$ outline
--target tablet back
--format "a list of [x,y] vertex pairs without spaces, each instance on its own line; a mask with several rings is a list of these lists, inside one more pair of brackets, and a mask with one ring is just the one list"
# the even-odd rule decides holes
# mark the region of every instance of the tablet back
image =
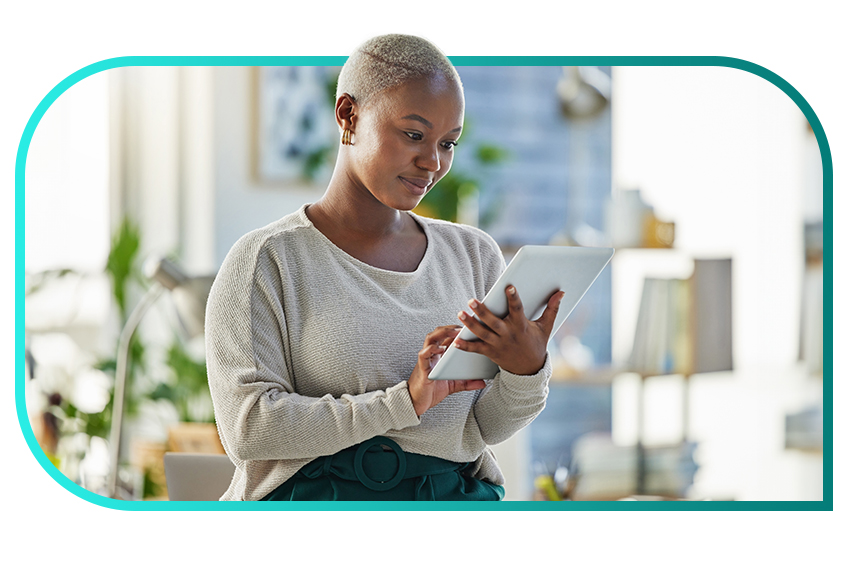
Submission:
[[[565,292],[551,336],[558,330],[610,260],[614,252],[613,248],[598,248],[555,246],[525,246],[520,249],[501,276],[483,300],[484,304],[495,314],[502,317],[508,312],[505,290],[510,283],[515,286],[524,306],[525,314],[533,321],[541,315],[551,295],[561,289]],[[431,372],[429,378],[434,380],[469,379],[492,379],[498,371],[497,365],[483,355],[462,351],[452,346],[444,354]],[[469,341],[476,337],[465,327],[458,336]]]

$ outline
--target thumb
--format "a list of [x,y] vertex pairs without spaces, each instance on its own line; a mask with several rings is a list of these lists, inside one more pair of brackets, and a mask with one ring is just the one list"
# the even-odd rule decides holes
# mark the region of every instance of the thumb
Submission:
[[454,380],[449,382],[450,395],[451,394],[463,391],[468,391],[481,389],[486,386],[486,381],[477,379],[478,380]]

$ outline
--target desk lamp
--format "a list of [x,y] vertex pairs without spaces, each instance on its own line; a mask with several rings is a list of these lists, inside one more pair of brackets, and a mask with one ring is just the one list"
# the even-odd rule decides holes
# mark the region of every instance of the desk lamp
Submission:
[[556,86],[556,93],[562,115],[569,122],[568,167],[568,200],[564,231],[555,237],[555,243],[566,243],[570,245],[607,246],[604,236],[586,222],[585,204],[589,174],[585,169],[591,166],[591,137],[593,129],[597,127],[595,123],[610,103],[612,92],[610,77],[596,67],[563,66],[563,73]]
[[578,119],[586,119],[593,118],[602,112],[610,102],[611,96],[611,80],[605,73],[594,67],[584,67],[572,66],[563,68],[563,75],[559,81],[556,88],[562,114],[567,118]]
[[130,315],[120,334],[117,353],[113,410],[110,433],[110,469],[107,481],[107,495],[115,499],[118,494],[117,484],[121,442],[123,413],[128,366],[129,349],[132,336],[145,315],[164,290],[170,291],[177,313],[177,317],[185,335],[191,339],[203,333],[206,302],[214,276],[189,277],[179,268],[165,258],[151,257],[146,261],[143,269],[145,276],[153,282]]

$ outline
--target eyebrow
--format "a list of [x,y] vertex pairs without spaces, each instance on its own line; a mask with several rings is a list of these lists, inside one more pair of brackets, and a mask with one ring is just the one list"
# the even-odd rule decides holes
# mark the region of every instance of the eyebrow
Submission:
[[[412,114],[405,116],[401,119],[408,120],[414,120],[422,123],[426,126],[431,129],[433,128],[433,124],[421,116],[417,114]],[[454,129],[449,132],[450,133],[458,132],[462,130],[461,126]]]

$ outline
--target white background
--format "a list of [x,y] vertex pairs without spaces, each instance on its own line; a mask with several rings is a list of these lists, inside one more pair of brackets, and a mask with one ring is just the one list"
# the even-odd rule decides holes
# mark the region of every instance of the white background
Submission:
[[[300,559],[323,559],[344,562],[504,561],[525,564],[547,559],[562,563],[588,559],[600,564],[634,562],[741,563],[772,564],[831,562],[830,553],[844,554],[836,524],[843,500],[839,482],[835,483],[834,513],[749,512],[433,513],[221,513],[122,512],[99,508],[68,493],[45,473],[30,453],[18,425],[14,403],[14,159],[26,122],[40,100],[63,78],[89,63],[124,55],[344,55],[369,36],[391,32],[412,33],[431,39],[449,55],[723,55],[755,62],[782,76],[807,99],[823,124],[834,157],[835,219],[834,289],[845,287],[840,219],[844,195],[845,116],[841,26],[834,2],[812,1],[806,3],[715,1],[710,3],[593,1],[580,4],[524,1],[520,12],[490,3],[319,2],[297,7],[291,3],[246,1],[219,7],[212,3],[151,0],[144,3],[80,1],[16,3],[3,9],[0,43],[4,74],[0,108],[0,171],[4,235],[8,245],[3,248],[4,339],[0,342],[7,369],[0,416],[0,437],[5,448],[2,470],[5,554],[17,562],[74,564],[94,561],[132,563],[185,560],[212,563],[289,562]],[[844,359],[835,358],[834,478],[845,468],[839,440],[845,426],[838,410],[844,398]],[[844,325],[834,316],[834,344],[845,343]],[[835,312],[845,302],[835,296]]]

